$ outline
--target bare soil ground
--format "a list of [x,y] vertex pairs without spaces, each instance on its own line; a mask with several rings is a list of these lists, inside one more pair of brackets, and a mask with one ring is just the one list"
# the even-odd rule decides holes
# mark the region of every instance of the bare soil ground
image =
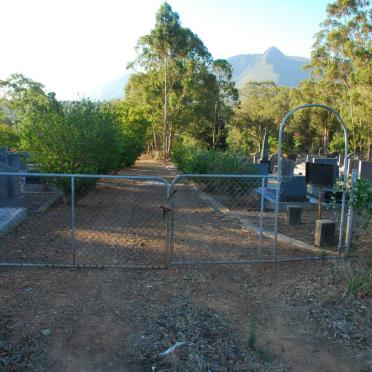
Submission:
[[[9,371],[27,370],[43,371],[163,371],[167,370],[236,371],[254,370],[293,371],[366,371],[372,369],[371,322],[371,297],[370,286],[357,295],[345,293],[346,283],[360,266],[370,264],[366,256],[345,262],[291,263],[284,264],[175,266],[167,270],[136,270],[112,268],[94,269],[30,269],[0,268],[0,370]],[[164,220],[161,206],[164,201],[163,188],[156,183],[116,182],[102,180],[95,190],[79,200],[77,205],[76,258],[78,263],[116,266],[124,261],[130,265],[161,265],[164,261]],[[185,258],[216,259],[257,257],[257,236],[241,229],[238,223],[212,212],[211,208],[186,188],[178,194],[179,201],[175,216],[175,260]],[[0,257],[2,261],[9,260],[25,262],[32,259],[42,262],[71,262],[72,255],[69,206],[58,203],[46,213],[29,216],[24,224],[0,240]],[[174,172],[147,158],[142,158],[133,168],[124,170],[123,174],[174,176]],[[271,242],[264,240],[264,254],[270,254]],[[283,246],[279,249],[295,254],[298,250]]]

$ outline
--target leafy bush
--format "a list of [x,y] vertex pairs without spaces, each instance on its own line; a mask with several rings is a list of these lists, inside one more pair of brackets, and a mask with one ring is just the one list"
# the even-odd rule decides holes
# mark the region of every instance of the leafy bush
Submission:
[[241,155],[231,152],[224,152],[216,150],[204,150],[193,147],[188,147],[180,145],[176,145],[173,149],[172,156],[172,161],[176,164],[179,169],[185,173],[192,174],[257,174],[257,170],[254,165],[246,162]]
[[[131,165],[141,153],[143,148],[144,135],[146,127],[142,122],[134,120],[128,120],[128,115],[123,115],[121,109],[107,105],[101,105],[84,100],[65,105],[61,110],[52,110],[41,112],[36,111],[32,112],[25,118],[21,134],[22,148],[30,153],[38,171],[49,173],[94,174],[106,174],[117,171],[123,166]],[[95,179],[78,180],[76,185],[78,192],[82,192],[96,183]],[[71,181],[59,179],[56,183],[68,193]]]
[[0,147],[3,147],[16,148],[18,144],[19,138],[18,134],[14,128],[5,124],[0,124]]
[[[239,154],[231,152],[225,152],[214,150],[204,150],[193,147],[181,146],[179,145],[174,147],[172,154],[172,159],[179,169],[188,174],[236,174],[253,175],[258,173],[257,168],[252,164],[247,163]],[[228,178],[210,178],[195,178],[194,181],[206,188],[206,192],[219,193],[234,195],[240,192],[249,192],[253,189],[259,187],[260,183],[260,179]]]
[[355,186],[354,195],[354,201],[353,205],[358,215],[362,217],[367,227],[372,218],[372,182],[367,180],[358,179]]

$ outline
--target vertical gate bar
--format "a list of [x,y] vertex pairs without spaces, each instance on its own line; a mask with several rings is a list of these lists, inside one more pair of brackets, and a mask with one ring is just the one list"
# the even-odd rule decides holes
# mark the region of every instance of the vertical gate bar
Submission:
[[346,233],[345,244],[345,250],[344,255],[346,258],[349,254],[351,246],[352,236],[352,232],[354,215],[354,211],[353,207],[355,194],[355,188],[358,176],[358,172],[357,168],[352,170],[351,183],[351,187],[349,201],[349,205],[347,221]]
[[174,207],[175,209],[174,195],[175,191],[174,190],[174,185],[173,182],[170,186],[170,234],[169,238],[170,250],[170,264],[171,266],[173,262],[174,250]]
[[171,204],[171,185],[167,183],[166,188],[166,239],[166,268],[170,268],[171,264],[171,223],[170,225],[171,218],[170,214],[172,213]]
[[340,256],[343,245],[343,229],[345,221],[345,207],[346,201],[347,181],[349,168],[348,164],[349,164],[347,157],[345,157],[346,164],[344,166],[344,173],[342,199],[342,203],[340,221],[339,235],[338,250]]
[[75,211],[75,177],[71,175],[71,218],[72,238],[72,253],[73,257],[72,263],[75,268],[76,265],[76,255],[75,236],[76,230]]
[[279,196],[281,184],[281,180],[282,178],[280,175],[277,179],[276,195],[275,202],[275,207],[274,226],[274,243],[273,252],[274,260],[276,261],[277,248],[278,232],[278,228],[279,208]]
[[265,180],[262,176],[261,191],[261,198],[260,217],[260,224],[259,243],[259,255],[261,258],[262,254],[262,247],[263,229],[263,219],[264,201],[264,192]]

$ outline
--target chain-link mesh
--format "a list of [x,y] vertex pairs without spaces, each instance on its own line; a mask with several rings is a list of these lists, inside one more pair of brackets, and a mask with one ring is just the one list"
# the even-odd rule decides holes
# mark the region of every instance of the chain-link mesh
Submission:
[[172,256],[173,263],[202,262],[241,262],[253,260],[268,259],[272,257],[275,249],[273,240],[266,237],[263,233],[267,227],[267,220],[264,215],[263,204],[259,191],[262,186],[266,185],[269,179],[260,177],[226,176],[222,177],[212,176],[196,176],[186,175],[178,178],[174,184],[173,191],[173,231],[174,229]]
[[[315,231],[316,221],[319,217],[317,195],[309,196],[303,186],[299,187],[295,177],[285,177],[280,184],[276,176],[180,175],[170,184],[164,179],[157,177],[109,176],[104,177],[83,175],[8,175],[0,174],[0,264],[34,264],[80,266],[163,267],[168,264],[169,252],[173,263],[253,262],[321,257],[337,255],[341,210],[341,197],[330,190],[322,190],[321,218],[335,222],[334,242],[315,248]],[[296,219],[290,218],[288,210],[295,207],[299,210]]]
[[79,266],[163,267],[167,264],[166,245],[166,201],[167,183],[161,179],[156,180],[152,177],[134,177],[118,176],[107,179],[96,176],[79,176],[45,175],[39,176],[28,174],[23,176],[7,175],[0,175],[1,192],[0,199],[0,264]]
[[[296,256],[300,258],[305,255],[325,257],[329,255],[333,256],[337,255],[338,247],[342,205],[342,193],[329,188],[322,188],[306,185],[305,177],[291,176],[287,176],[282,178],[281,184],[279,188],[278,203],[278,224],[279,240],[289,242],[292,246],[297,248],[294,252]],[[318,219],[330,221],[334,223],[334,234],[327,234],[327,242],[318,245],[315,238],[316,228],[316,224]],[[278,257],[287,257],[288,253],[282,250],[278,253]],[[342,237],[344,238],[345,229],[343,229]]]
[[166,262],[166,223],[166,184],[157,181],[142,179],[136,180],[122,178],[114,180],[101,179],[93,191],[77,200],[76,207],[76,229],[75,234],[76,264],[81,265],[96,265],[128,267],[163,267]]
[[[57,180],[53,177],[37,177],[30,174],[26,177],[2,175],[0,177],[0,263],[39,264],[72,264],[71,210],[70,205],[59,190],[54,186]],[[59,177],[57,181],[68,183],[69,177]]]

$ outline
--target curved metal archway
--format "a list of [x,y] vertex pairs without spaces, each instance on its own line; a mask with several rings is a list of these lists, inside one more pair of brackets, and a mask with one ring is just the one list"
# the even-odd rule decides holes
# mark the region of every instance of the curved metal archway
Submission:
[[297,107],[288,112],[282,121],[279,128],[278,155],[278,166],[279,188],[282,181],[282,166],[281,162],[282,156],[282,141],[283,133],[285,125],[290,117],[297,111],[306,108],[322,108],[327,110],[334,114],[341,125],[344,131],[344,138],[345,142],[344,151],[344,172],[343,189],[342,202],[340,224],[339,237],[338,248],[339,254],[343,246],[343,230],[345,219],[345,194],[347,182],[347,178],[349,165],[348,160],[348,129],[346,125],[343,121],[338,112],[331,108],[325,105],[321,104],[306,104]]

